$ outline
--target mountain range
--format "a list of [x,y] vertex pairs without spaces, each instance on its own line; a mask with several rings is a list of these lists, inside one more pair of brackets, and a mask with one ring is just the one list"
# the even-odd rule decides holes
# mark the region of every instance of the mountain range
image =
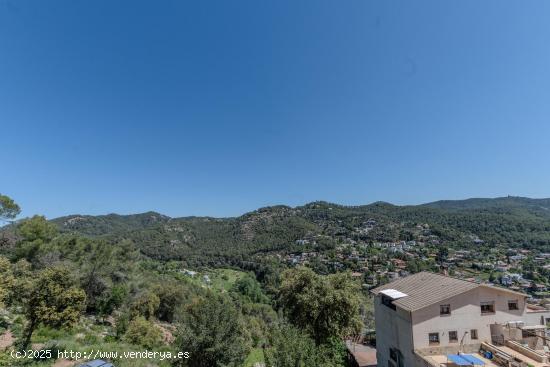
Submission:
[[223,218],[201,217],[189,217],[173,218],[154,212],[129,215],[112,214],[95,216],[83,215],[72,215],[53,219],[61,232],[101,238],[112,241],[127,239],[133,240],[144,255],[160,260],[181,260],[193,265],[218,265],[240,263],[253,257],[270,253],[302,251],[304,243],[315,243],[318,250],[327,250],[344,241],[352,240],[366,243],[399,241],[415,239],[422,232],[419,228],[429,228],[429,233],[439,244],[466,248],[482,242],[489,246],[536,248],[550,252],[550,199],[535,199],[519,197],[502,197],[493,199],[479,198],[463,200],[447,200],[418,205],[399,206],[381,202],[358,206],[345,206],[321,201],[295,207],[281,205],[261,208],[238,217]]

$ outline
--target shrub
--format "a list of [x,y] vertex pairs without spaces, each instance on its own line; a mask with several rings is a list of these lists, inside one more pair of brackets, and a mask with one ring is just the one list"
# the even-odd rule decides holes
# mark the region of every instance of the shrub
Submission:
[[147,348],[154,348],[162,343],[162,331],[155,325],[141,316],[131,320],[128,326],[128,329],[124,337],[125,341],[132,344],[140,345]]
[[159,297],[155,294],[151,292],[145,292],[140,295],[136,298],[132,304],[130,312],[132,317],[142,316],[148,320],[153,316],[159,307],[160,303]]

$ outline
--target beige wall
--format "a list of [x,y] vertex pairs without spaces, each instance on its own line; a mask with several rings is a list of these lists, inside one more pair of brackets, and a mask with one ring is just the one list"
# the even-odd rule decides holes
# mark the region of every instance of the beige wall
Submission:
[[[419,349],[431,347],[429,343],[428,334],[435,331],[439,333],[441,347],[454,345],[458,347],[464,335],[464,344],[474,344],[486,341],[491,341],[490,325],[496,323],[505,323],[511,321],[519,321],[524,319],[525,300],[522,296],[486,287],[480,287],[412,313],[413,324],[414,348]],[[481,314],[480,303],[495,301],[495,314]],[[451,304],[451,315],[445,316],[440,315],[440,304]],[[508,300],[518,300],[519,311],[508,310]],[[449,342],[449,331],[457,331],[458,337],[458,342]],[[475,328],[478,332],[478,340],[472,340],[470,331]]]
[[542,325],[546,325],[546,320],[550,320],[550,311],[548,310],[546,311],[527,312],[523,315],[522,320],[524,320],[526,325],[535,325],[539,324]]

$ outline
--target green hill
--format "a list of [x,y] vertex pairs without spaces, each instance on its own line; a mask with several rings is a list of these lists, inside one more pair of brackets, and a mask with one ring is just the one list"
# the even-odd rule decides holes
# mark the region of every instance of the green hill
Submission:
[[[399,206],[381,202],[359,206],[345,206],[324,202],[313,202],[300,207],[277,206],[262,208],[239,217],[227,218],[195,217],[172,218],[155,212],[131,215],[119,215],[113,214],[97,216],[75,215],[53,219],[61,231],[114,239],[128,238],[133,240],[144,254],[153,258],[165,260],[173,259],[182,260],[191,265],[204,265],[215,266],[247,262],[254,256],[261,256],[267,253],[302,251],[304,247],[298,240],[310,239],[317,249],[326,250],[347,239],[367,242],[381,242],[416,239],[423,234],[418,225],[427,225],[431,236],[436,236],[441,242],[450,246],[468,247],[472,245],[472,237],[481,239],[489,246],[499,246],[550,249],[550,199],[534,199],[514,197],[492,199],[474,199],[450,201],[441,201],[415,206]],[[369,221],[376,224],[367,231],[362,231]]]

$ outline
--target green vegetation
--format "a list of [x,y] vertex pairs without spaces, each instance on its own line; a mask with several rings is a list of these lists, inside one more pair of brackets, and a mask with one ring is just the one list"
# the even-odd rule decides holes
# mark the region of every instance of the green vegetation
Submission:
[[260,348],[256,348],[252,350],[251,350],[249,354],[245,360],[243,367],[253,367],[257,363],[264,363],[265,361],[263,350]]
[[73,286],[73,282],[66,268],[60,267],[51,267],[40,271],[36,280],[30,283],[29,288],[24,291],[22,302],[24,306],[24,312],[27,322],[24,332],[23,338],[21,340],[20,347],[23,351],[29,346],[33,332],[40,325],[48,326],[56,328],[60,328],[74,325],[78,320],[84,308],[86,296],[83,290]]
[[[367,288],[391,279],[392,274],[448,268],[450,273],[495,282],[501,281],[503,275],[492,264],[498,263],[534,282],[549,284],[550,271],[536,255],[550,250],[550,199],[501,198],[492,200],[481,199],[401,207],[383,203],[353,207],[317,202],[294,208],[283,206],[263,208],[236,218],[171,218],[152,212],[134,215],[72,216],[50,220],[37,216],[11,223],[0,229],[0,334],[8,330],[17,342],[8,348],[22,348],[83,351],[139,351],[145,348],[153,351],[188,352],[190,356],[176,361],[112,359],[120,366],[219,366],[248,367],[263,361],[269,367],[343,366],[345,362],[345,337],[362,335],[373,328],[373,307]],[[20,211],[16,202],[0,194],[0,221],[13,221]],[[22,365],[51,366],[55,359],[18,361],[9,358],[9,350],[0,354],[0,365]],[[418,243],[406,251],[392,248],[397,243]],[[524,251],[518,260],[512,260],[519,251]]]
[[[189,265],[198,261],[174,257],[168,261],[162,256],[149,256],[138,240],[145,230],[153,241],[157,233],[151,228],[171,228],[170,220],[160,215],[148,214],[127,221],[117,216],[109,216],[113,224],[103,218],[99,227],[83,225],[82,232],[65,230],[57,221],[51,222],[38,215],[3,228],[2,235],[9,239],[1,249],[0,264],[0,296],[2,317],[1,332],[8,330],[17,341],[8,348],[61,351],[88,352],[92,350],[113,351],[140,351],[144,348],[158,352],[189,353],[179,360],[128,360],[118,356],[110,356],[119,366],[226,366],[241,367],[269,359],[268,366],[297,365],[302,359],[302,354],[285,355],[284,351],[297,345],[311,345],[315,365],[338,366],[344,362],[341,336],[360,318],[359,303],[363,301],[359,285],[346,274],[320,276],[301,268],[281,273],[285,266],[272,260],[249,262],[244,258],[223,269],[236,259],[225,259],[220,246],[205,251],[214,257],[222,256],[222,261],[201,261],[201,266],[188,270]],[[294,236],[306,234],[301,227],[314,228],[302,220],[283,216],[275,218],[263,211],[263,219],[249,218],[241,237],[258,236],[257,243],[270,242],[273,249],[279,249],[277,237],[293,242]],[[317,300],[323,309],[318,318],[332,329],[298,322],[310,316],[303,304],[293,305],[288,295],[291,289],[311,297],[303,302],[316,301],[315,292],[322,291]],[[9,349],[0,354],[0,365],[24,365],[51,366],[57,358],[16,360],[9,358]],[[196,228],[212,228],[220,224],[201,219],[206,223],[198,224]],[[311,283],[296,284],[293,280],[302,278],[304,273],[310,276]],[[114,228],[116,233],[98,235],[97,228]],[[196,231],[188,239],[206,236],[205,232]],[[263,227],[264,219],[271,224],[270,230]],[[222,235],[223,231],[209,235],[212,239]],[[131,233],[123,232],[132,227],[140,228]],[[285,233],[287,225],[295,234]],[[285,345],[289,340],[296,345]]]
[[347,274],[343,273],[326,276],[320,276],[316,274],[309,268],[299,268],[285,271],[282,276],[283,280],[280,289],[280,300],[282,307],[291,323],[308,333],[314,340],[317,345],[328,343],[332,340],[359,333],[361,328],[361,322],[359,318],[360,292],[358,286]]
[[[381,202],[363,206],[348,207],[324,202],[317,202],[294,208],[279,206],[263,208],[236,218],[219,218],[200,217],[172,218],[153,212],[124,216],[112,214],[97,217],[77,215],[54,219],[61,232],[102,238],[112,243],[125,239],[131,240],[144,255],[161,260],[178,260],[188,267],[237,267],[258,272],[265,271],[264,254],[280,251],[288,253],[312,247],[296,244],[296,240],[307,238],[316,238],[316,251],[332,250],[340,238],[351,238],[367,242],[385,242],[411,239],[416,226],[420,224],[428,224],[431,233],[451,247],[469,248],[473,246],[472,235],[483,239],[485,246],[498,246],[545,249],[550,247],[550,199],[509,198],[479,199],[451,202],[440,202],[417,206],[396,206]],[[376,227],[364,234],[354,230],[370,219],[377,221]]]
[[190,352],[190,358],[182,361],[181,365],[193,367],[208,366],[241,366],[249,352],[243,319],[234,304],[224,297],[209,295],[204,298],[199,299],[190,304],[183,315],[183,321],[180,326],[175,344],[178,349]]
[[7,221],[15,219],[20,212],[20,208],[14,200],[9,197],[5,195],[0,194],[0,221]]

